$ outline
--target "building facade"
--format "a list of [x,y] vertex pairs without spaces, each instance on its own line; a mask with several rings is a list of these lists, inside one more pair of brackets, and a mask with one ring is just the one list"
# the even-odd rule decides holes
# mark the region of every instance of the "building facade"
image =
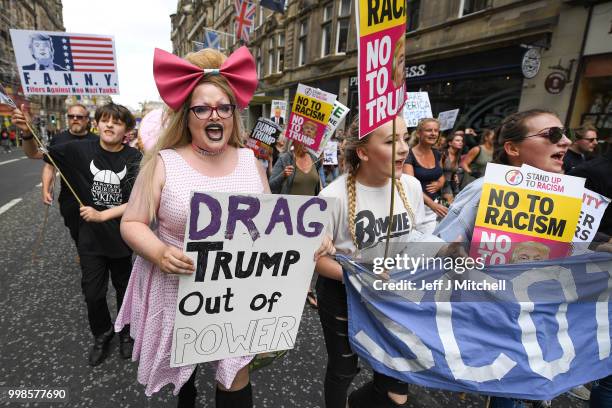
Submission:
[[[35,120],[39,120],[40,126],[51,131],[62,129],[65,125],[64,115],[65,111],[65,97],[55,96],[33,96],[25,98],[21,85],[10,36],[10,29],[33,29],[45,31],[65,31],[63,21],[62,4],[61,0],[0,0],[0,20],[3,24],[0,24],[0,81],[6,88],[9,94],[19,106],[23,102],[29,110]],[[9,118],[5,116],[3,120],[3,125],[9,125]]]
[[[537,107],[553,110],[569,125],[576,126],[584,119],[581,112],[588,99],[598,97],[593,87],[608,86],[606,80],[592,81],[594,65],[610,67],[609,55],[585,58],[585,41],[590,29],[601,28],[603,37],[597,41],[603,44],[612,44],[609,37],[610,25],[600,14],[610,9],[609,2],[586,0],[442,0],[433,1],[407,0],[408,22],[406,28],[406,79],[407,91],[428,91],[434,116],[443,111],[459,108],[460,113],[455,127],[472,127],[479,129],[496,126],[504,116],[519,110]],[[248,44],[256,60],[260,83],[258,91],[245,118],[248,126],[259,116],[270,116],[270,100],[282,99],[291,104],[298,82],[314,86],[337,95],[339,101],[349,106],[354,114],[357,104],[357,43],[355,23],[354,0],[288,0],[284,14],[257,7],[255,27]],[[174,51],[180,55],[192,50],[192,41],[202,37],[205,28],[209,27],[233,34],[233,3],[181,0],[172,18]],[[601,97],[603,105],[612,98],[606,90]],[[230,50],[238,44],[234,42],[226,47]]]

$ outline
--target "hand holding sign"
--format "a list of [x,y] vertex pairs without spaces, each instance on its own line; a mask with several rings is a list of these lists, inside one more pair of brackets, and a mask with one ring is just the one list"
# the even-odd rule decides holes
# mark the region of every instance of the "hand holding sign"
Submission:
[[285,178],[289,177],[293,174],[294,170],[294,166],[290,165],[289,165],[285,167],[283,171],[283,175]]
[[195,270],[192,260],[179,249],[171,245],[166,245],[159,255],[155,262],[162,272],[170,274],[192,274]]
[[12,113],[11,122],[17,127],[23,131],[27,133],[30,131],[28,125],[31,121],[30,115],[26,113],[25,109],[25,105],[21,104],[21,109],[15,107]]

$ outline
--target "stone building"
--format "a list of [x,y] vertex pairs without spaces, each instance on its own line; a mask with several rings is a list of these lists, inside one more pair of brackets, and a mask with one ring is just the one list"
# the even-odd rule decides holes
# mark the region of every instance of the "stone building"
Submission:
[[[34,29],[46,31],[65,31],[63,22],[62,5],[61,0],[33,0],[29,1],[13,0],[0,0],[0,46],[0,81],[6,88],[17,104],[25,103],[29,108],[34,118],[39,118],[42,123],[46,123],[47,129],[52,130],[61,129],[64,125],[65,97],[57,96],[33,96],[25,98],[22,90],[10,36],[10,29]],[[4,117],[3,123],[8,123],[8,117]]]
[[[408,91],[428,91],[434,113],[459,108],[460,113],[456,126],[468,126],[480,129],[497,125],[502,117],[519,109],[538,107],[555,110],[568,125],[576,126],[585,119],[576,110],[584,109],[590,94],[592,100],[597,93],[580,81],[588,62],[584,58],[585,41],[589,30],[605,25],[600,42],[604,45],[609,27],[599,16],[609,3],[593,0],[407,0],[408,22],[406,28],[406,83]],[[354,13],[355,0],[288,0],[285,13],[275,13],[258,6],[255,27],[248,45],[256,59],[260,82],[258,92],[249,109],[247,125],[260,115],[269,116],[271,99],[284,99],[291,104],[298,82],[313,86],[338,95],[339,101],[348,105],[354,113],[357,103],[357,43]],[[190,42],[202,37],[206,26],[233,34],[233,3],[226,1],[217,2],[180,0],[176,12],[172,17],[174,49],[179,55],[190,50]],[[608,57],[597,58],[598,76]],[[603,94],[602,105],[612,96],[607,89]],[[600,3],[596,24],[592,10]],[[606,80],[595,82],[609,88]]]

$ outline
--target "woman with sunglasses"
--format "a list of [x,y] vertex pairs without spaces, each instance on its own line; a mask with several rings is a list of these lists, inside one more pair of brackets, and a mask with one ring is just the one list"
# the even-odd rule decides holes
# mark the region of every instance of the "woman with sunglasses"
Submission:
[[[535,109],[516,113],[505,118],[497,132],[495,138],[493,162],[520,167],[524,163],[548,172],[563,173],[563,158],[571,142],[566,135],[565,130],[556,114],[545,110]],[[434,233],[444,240],[454,240],[459,236],[468,247],[471,241],[484,180],[482,177],[468,185],[455,199],[449,209],[448,214],[440,223]],[[489,408],[525,408],[523,401],[499,397],[491,397]]]

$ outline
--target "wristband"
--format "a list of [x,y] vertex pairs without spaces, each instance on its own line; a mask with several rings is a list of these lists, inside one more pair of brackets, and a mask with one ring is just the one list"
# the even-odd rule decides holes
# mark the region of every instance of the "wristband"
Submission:
[[22,134],[21,137],[21,139],[26,141],[29,140],[33,139],[34,138],[33,134],[30,134],[29,137],[24,134]]

